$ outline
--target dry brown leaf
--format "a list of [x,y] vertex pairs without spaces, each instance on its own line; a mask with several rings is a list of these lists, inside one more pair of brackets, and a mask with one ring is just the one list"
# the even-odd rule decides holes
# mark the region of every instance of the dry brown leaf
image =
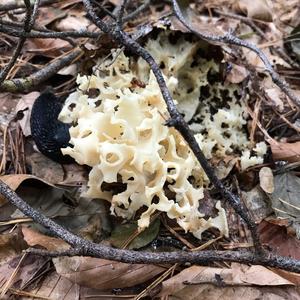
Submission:
[[64,177],[64,171],[62,165],[48,158],[42,154],[40,153],[33,153],[32,155],[28,156],[26,161],[31,167],[31,173],[35,176],[50,183],[55,184],[59,183],[59,182],[63,181]]
[[273,253],[284,256],[291,257],[295,259],[300,259],[300,241],[296,237],[288,235],[286,226],[281,226],[271,223],[266,221],[262,221],[259,225],[258,229],[259,229],[260,238],[263,244],[267,245]]
[[[233,263],[230,269],[216,268],[197,266],[193,266],[182,271],[178,274],[162,283],[162,289],[160,293],[161,297],[169,295],[172,295],[171,299],[225,299],[239,299],[243,294],[243,299],[269,299],[261,297],[264,293],[264,286],[272,286],[272,293],[276,294],[276,286],[279,286],[281,290],[284,286],[294,284],[266,268],[262,266],[249,266]],[[224,285],[224,288],[217,285]],[[255,285],[256,287],[251,287],[251,285]],[[283,298],[275,298],[278,299],[285,299]]]
[[66,16],[66,12],[60,9],[52,7],[53,6],[49,6],[45,7],[39,7],[38,15],[36,20],[36,24],[37,24],[40,26],[45,26],[49,24]]
[[245,67],[234,64],[232,64],[232,68],[229,73],[226,77],[226,81],[230,82],[231,83],[240,83],[247,77],[249,73],[246,69]]
[[[55,188],[55,186],[50,183],[35,176],[28,174],[14,174],[10,175],[6,175],[0,176],[0,180],[4,182],[6,184],[13,190],[15,191],[22,183],[23,181],[27,180],[31,180],[31,179],[40,181],[46,184]],[[0,196],[0,207],[5,203],[7,202],[3,196],[1,194]]]
[[[22,261],[15,276],[13,277],[9,287],[16,288],[20,290],[30,281],[34,282],[34,278],[38,279],[37,274],[42,272],[47,272],[47,269],[51,268],[50,264],[47,265],[48,257],[36,256],[27,253],[23,259],[22,258],[23,255],[16,256],[12,259],[5,263],[0,266],[0,291],[4,287],[6,283],[10,278],[13,273],[18,265],[21,259]],[[3,299],[11,299],[9,298],[0,298]],[[21,298],[14,298],[17,299],[23,299]]]
[[74,31],[86,30],[90,23],[87,18],[85,18],[83,12],[80,16],[78,13],[75,17],[75,15],[70,15],[70,14],[65,18],[60,21],[56,24],[56,28],[60,31],[69,31],[76,30]]
[[24,238],[24,239],[30,247],[37,246],[41,246],[45,248],[50,251],[54,251],[65,250],[71,247],[68,244],[62,240],[57,238],[47,236],[29,228],[25,226],[22,226],[22,231]]
[[66,164],[68,165],[64,165],[65,175],[65,177],[63,181],[59,182],[60,185],[73,186],[78,186],[82,185],[87,184],[88,172],[85,166],[80,165],[76,164]]
[[103,290],[115,288],[122,288],[134,286],[145,282],[166,270],[164,268],[153,265],[131,264],[116,262],[108,260],[88,257],[60,257],[53,259],[58,274],[65,277],[74,282],[84,286]]
[[[37,177],[27,174],[14,174],[12,175],[6,175],[0,176],[0,180],[1,180],[6,184],[13,190],[15,191],[20,185],[23,181],[30,179],[34,179],[39,180]],[[7,202],[3,196],[1,194],[0,196],[0,207],[5,203]],[[47,184],[49,183],[43,182]]]
[[33,104],[35,100],[40,94],[39,92],[32,92],[30,93],[25,95],[21,98],[16,107],[16,112],[23,111],[23,115],[22,119],[18,121],[22,130],[23,134],[27,137],[27,136],[31,135],[30,120],[31,111]]
[[251,0],[253,1],[245,0],[239,0],[237,4],[237,10],[242,12],[246,14],[249,18],[251,18],[268,22],[272,22],[272,9],[269,2],[265,0]]
[[[43,281],[36,286],[29,292],[39,299],[45,297],[44,299],[55,300],[73,300],[86,299],[84,294],[82,292],[82,288],[65,278],[61,276],[54,271],[47,275]],[[24,300],[28,300],[27,296]]]
[[[72,282],[66,278],[61,276],[54,271],[53,273],[47,274],[46,278],[32,290],[29,291],[37,297],[44,297],[50,300],[78,300],[82,299],[93,300],[101,300],[99,299],[108,300],[115,300],[121,298],[124,293],[127,296],[128,293],[133,294],[127,291],[127,290],[122,293],[122,291],[118,291],[117,296],[115,290],[108,291],[102,292],[98,290],[94,289],[86,288],[77,284]],[[133,297],[123,297],[131,300]],[[24,298],[24,300],[28,300],[28,298]]]
[[[132,264],[120,263],[102,259],[86,257],[61,257],[53,260],[58,274],[67,278],[73,282],[87,287],[104,290],[105,289],[130,287],[148,281],[165,270],[165,268],[153,265]],[[23,226],[22,231],[24,236],[24,240],[31,246],[39,245],[51,251],[65,250],[70,246],[62,240],[41,234]]]
[[21,234],[20,230],[15,230],[12,232],[0,234],[0,263],[2,264],[12,258],[20,254],[22,250],[26,249],[27,247],[26,243],[25,243]]
[[272,170],[268,167],[264,167],[259,170],[260,187],[267,193],[273,193],[274,191],[274,179]]
[[65,50],[66,50],[70,49],[70,45],[67,41],[59,39],[44,38],[34,38],[30,39],[27,39],[23,51],[27,53],[32,53],[48,57],[55,58],[59,57],[63,52]]
[[296,162],[300,160],[300,142],[290,143],[286,143],[280,142],[274,143],[270,141],[271,150],[273,155],[273,159],[276,161],[283,160],[290,162]]
[[298,286],[300,286],[300,274],[279,269],[273,269],[274,272],[284,278]]

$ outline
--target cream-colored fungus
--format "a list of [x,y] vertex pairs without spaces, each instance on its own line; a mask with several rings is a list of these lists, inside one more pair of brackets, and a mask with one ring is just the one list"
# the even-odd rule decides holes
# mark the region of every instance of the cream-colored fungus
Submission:
[[[198,210],[200,201],[203,201],[203,187],[209,183],[205,174],[184,140],[175,129],[164,125],[168,114],[156,80],[148,65],[140,59],[136,62],[125,56],[123,52],[113,52],[112,59],[96,70],[92,76],[77,76],[78,90],[69,96],[60,115],[60,120],[77,124],[70,128],[71,144],[75,147],[62,149],[63,153],[71,156],[80,164],[85,164],[91,167],[87,189],[85,195],[89,197],[105,199],[111,202],[111,213],[124,218],[132,218],[139,209],[144,209],[137,223],[141,229],[149,225],[151,215],[157,211],[166,212],[169,218],[175,219],[184,230],[192,232],[197,238],[201,238],[202,232],[212,227],[218,228],[221,234],[228,235],[228,229],[225,211],[217,201],[216,208],[218,212],[217,216],[208,218]],[[186,41],[183,36],[176,44],[170,42],[167,34],[162,33],[154,40],[149,40],[146,47],[159,64],[164,64],[163,71],[168,86],[180,109],[196,134],[196,138],[207,159],[217,156],[221,158],[237,150],[242,153],[241,164],[242,169],[262,162],[265,150],[261,143],[257,148],[255,157],[250,157],[249,141],[243,127],[246,123],[245,105],[238,102],[233,93],[238,90],[238,85],[229,85],[225,87],[219,82],[214,84],[215,95],[211,95],[199,103],[201,87],[210,85],[208,79],[208,72],[218,72],[218,65],[214,61],[197,58],[196,53],[203,44]],[[230,100],[227,108],[218,106],[216,94],[221,100],[220,89],[229,91]],[[121,182],[125,188],[117,194],[103,189],[103,184]],[[101,93],[95,98],[88,98],[88,89],[98,89]],[[216,106],[215,113],[210,112],[211,105]],[[135,84],[138,79],[146,84]]]

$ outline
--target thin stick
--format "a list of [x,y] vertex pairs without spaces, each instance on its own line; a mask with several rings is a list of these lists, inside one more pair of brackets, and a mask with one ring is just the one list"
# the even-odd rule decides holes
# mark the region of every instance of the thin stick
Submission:
[[5,92],[12,92],[12,93],[28,91],[32,89],[51,77],[64,67],[70,64],[75,60],[79,58],[84,52],[78,48],[60,58],[55,60],[48,65],[42,69],[34,73],[26,78],[17,78],[9,80],[5,80],[0,86],[0,91]]

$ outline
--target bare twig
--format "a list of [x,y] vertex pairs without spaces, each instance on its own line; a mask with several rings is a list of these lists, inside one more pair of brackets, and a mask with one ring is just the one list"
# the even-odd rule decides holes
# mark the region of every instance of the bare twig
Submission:
[[30,19],[28,27],[29,27],[29,31],[28,29],[29,32],[33,27],[37,16],[38,10],[41,0],[35,0],[34,5],[33,12],[32,10],[32,15]]
[[132,19],[134,18],[149,7],[151,0],[145,0],[143,4],[138,7],[137,9],[130,13],[126,16],[123,18],[123,22],[127,22]]
[[31,32],[27,32],[21,31],[11,27],[11,26],[4,25],[0,23],[0,32],[6,33],[6,34],[17,37],[32,38],[58,38],[62,39],[69,38],[97,38],[101,35],[100,34],[99,32],[93,32],[85,30],[71,31],[55,32],[57,31],[40,31],[32,30]]
[[170,119],[167,121],[167,125],[174,127],[179,131],[188,144],[202,167],[207,175],[211,182],[247,224],[251,232],[256,251],[262,255],[264,251],[260,243],[256,228],[256,224],[251,218],[248,212],[237,196],[230,192],[216,176],[213,169],[205,157],[196,140],[182,116],[178,111],[166,84],[161,71],[151,54],[142,47],[126,33],[117,28],[108,28],[107,26],[103,26],[103,22],[95,13],[89,0],[83,0],[86,9],[93,22],[103,31],[111,35],[111,37],[131,51],[144,59],[149,65],[152,71],[155,76],[170,115]]
[[116,20],[116,16],[111,12],[107,9],[106,9],[102,3],[100,3],[96,0],[92,0],[92,2],[104,12],[114,20]]
[[116,15],[116,28],[120,30],[122,29],[123,23],[123,19],[125,12],[126,7],[128,2],[128,0],[123,0],[120,6],[119,7],[119,8]]
[[44,251],[39,249],[29,250],[35,254],[46,255],[52,257],[82,255],[106,259],[119,261],[127,263],[145,263],[149,264],[176,263],[188,263],[207,264],[213,262],[223,262],[221,261],[255,264],[260,264],[271,267],[279,268],[290,271],[300,273],[300,261],[293,259],[270,254],[265,256],[259,256],[250,251],[216,251],[210,250],[198,252],[157,252],[159,253],[136,251],[112,248],[108,246],[94,243],[84,239],[70,232],[30,206],[25,202],[13,191],[4,183],[0,179],[0,193],[10,202],[26,215],[31,217],[34,221],[46,227],[51,233],[72,245],[73,249],[63,251],[55,252]]
[[300,109],[300,100],[290,88],[287,82],[283,79],[274,71],[272,66],[265,54],[255,45],[249,42],[240,39],[233,35],[229,33],[222,35],[216,35],[203,33],[196,30],[189,24],[183,15],[178,4],[176,0],[172,0],[173,8],[175,15],[184,26],[193,33],[200,38],[209,41],[219,42],[222,43],[235,45],[247,48],[255,52],[264,64],[266,70],[270,75],[273,81]]
[[0,86],[0,91],[4,92],[12,92],[12,93],[28,91],[36,87],[41,83],[48,79],[55,74],[65,66],[70,64],[79,57],[83,54],[83,51],[78,48],[67,54],[61,58],[55,60],[48,65],[42,69],[31,75],[26,78],[17,78],[10,80],[5,80]]

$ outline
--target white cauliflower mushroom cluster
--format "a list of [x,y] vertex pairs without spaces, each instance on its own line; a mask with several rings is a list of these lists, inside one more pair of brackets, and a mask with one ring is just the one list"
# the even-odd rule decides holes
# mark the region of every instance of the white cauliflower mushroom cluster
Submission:
[[[186,143],[177,131],[164,125],[169,116],[159,88],[153,74],[145,63],[139,60],[135,62],[120,51],[112,53],[112,59],[103,64],[90,76],[77,76],[78,90],[69,96],[59,117],[61,121],[74,124],[70,129],[70,143],[74,146],[62,149],[63,153],[71,156],[80,164],[84,164],[91,167],[85,196],[104,199],[111,202],[111,213],[124,218],[132,218],[139,211],[138,227],[142,229],[149,225],[151,216],[157,211],[166,213],[170,219],[175,219],[182,228],[200,239],[203,232],[212,227],[217,228],[222,235],[228,236],[228,229],[225,211],[217,201],[216,206],[218,213],[215,217],[208,217],[199,211],[199,204],[203,197],[203,187],[208,184],[208,179]],[[197,52],[202,44],[183,40],[174,43],[169,42],[167,34],[161,34],[154,40],[150,40],[146,46],[155,59],[160,63],[168,86],[179,106],[189,121],[210,112],[205,108],[199,109],[200,87],[208,84],[207,77],[209,71],[217,72],[217,63],[203,59],[193,64]],[[244,108],[233,99],[229,109],[219,109],[214,116],[204,117],[204,124],[195,124],[195,128],[199,130],[196,137],[207,158],[211,158],[214,152],[221,156],[236,149],[249,151],[246,133],[241,130],[246,121],[243,114]],[[232,141],[218,129],[210,131],[214,119],[219,120],[217,126],[224,130],[220,123],[225,122],[230,129]],[[117,183],[122,186],[122,190],[108,190],[103,186]],[[94,88],[100,93],[95,97],[89,97],[87,92]],[[233,130],[238,131],[239,135],[234,141]],[[247,165],[256,164],[257,160]],[[262,158],[264,153],[260,151]]]

